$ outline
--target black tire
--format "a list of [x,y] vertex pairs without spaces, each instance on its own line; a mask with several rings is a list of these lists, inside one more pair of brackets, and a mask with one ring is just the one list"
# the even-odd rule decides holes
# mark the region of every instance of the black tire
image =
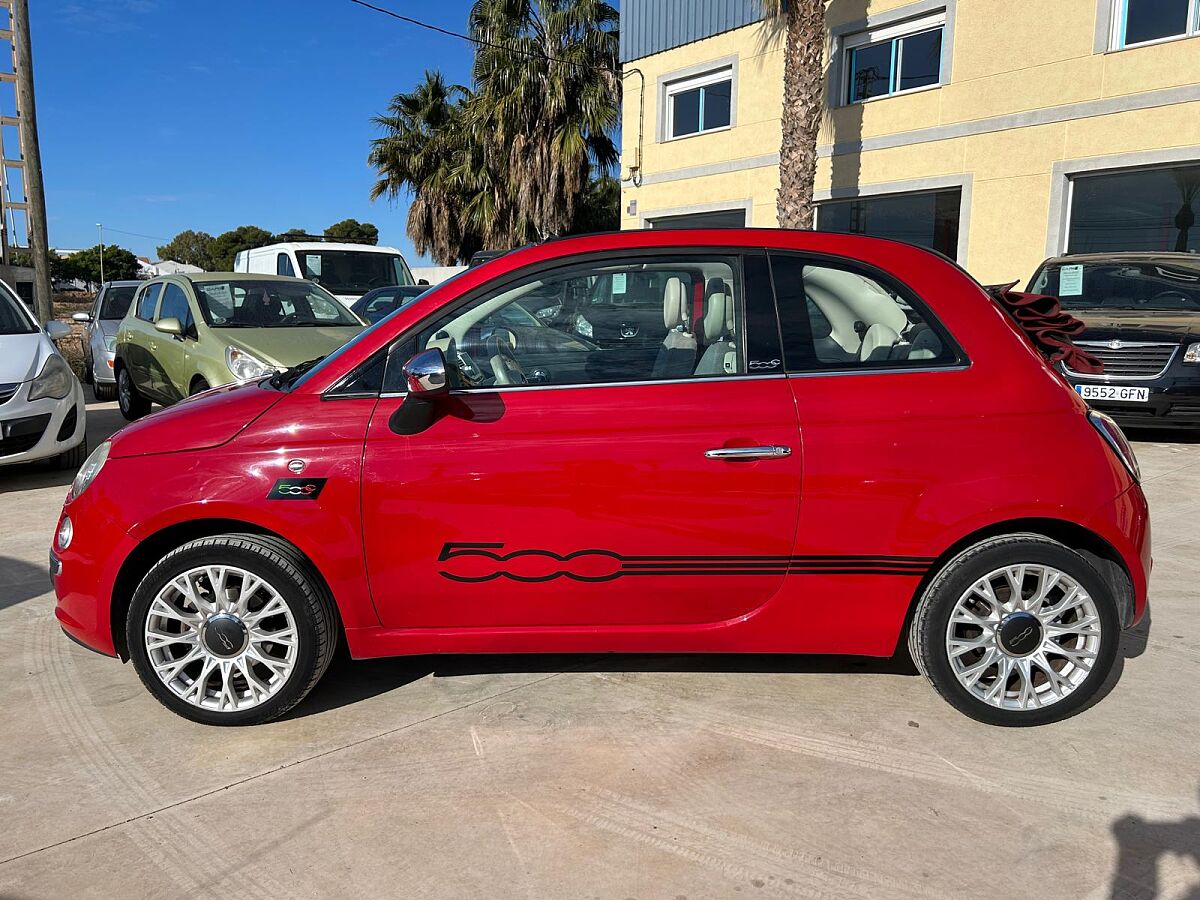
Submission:
[[[89,384],[95,384],[94,375],[93,360],[90,355],[84,357],[84,383]],[[85,344],[87,343],[85,339]]]
[[110,402],[116,398],[117,392],[117,388],[115,383],[103,383],[93,380],[92,385],[93,393],[97,401],[102,402]]
[[[333,599],[310,563],[292,545],[275,537],[253,534],[228,534],[191,541],[170,552],[147,573],[136,590],[126,618],[126,639],[130,657],[144,686],[166,707],[180,716],[205,724],[234,726],[261,724],[285,714],[303,699],[322,677],[333,657],[338,641],[338,619]],[[281,687],[259,705],[245,710],[219,712],[193,705],[175,694],[155,673],[142,637],[150,606],[157,594],[173,578],[194,567],[218,563],[238,566],[273,585],[292,613],[298,635],[296,664]]]
[[[920,597],[909,631],[908,644],[913,661],[942,697],[958,710],[979,721],[998,726],[1036,726],[1065,719],[1085,708],[1104,684],[1115,662],[1121,630],[1117,604],[1111,587],[1087,559],[1065,545],[1036,534],[1014,534],[990,539],[968,548],[946,563]],[[950,617],[957,603],[973,584],[994,570],[1022,563],[1049,565],[1072,577],[1092,597],[1101,626],[1100,643],[1091,671],[1070,693],[1046,706],[1029,710],[1001,709],[972,694],[955,675],[946,646]]]
[[150,412],[151,405],[150,401],[140,394],[126,367],[122,366],[117,370],[117,397],[122,415],[128,420],[132,421],[142,418]]
[[189,396],[193,396],[207,390],[211,387],[204,378],[197,376],[199,377],[194,378],[189,389]]
[[62,471],[77,471],[87,459],[88,453],[86,437],[79,444],[55,457],[53,463],[55,469]]

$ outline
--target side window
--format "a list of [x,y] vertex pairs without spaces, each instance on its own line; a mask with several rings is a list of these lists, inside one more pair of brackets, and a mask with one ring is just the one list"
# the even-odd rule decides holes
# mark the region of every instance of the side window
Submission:
[[279,275],[295,277],[295,272],[289,254],[283,252],[277,253],[277,274]]
[[[479,296],[416,333],[413,352],[440,347],[448,361],[453,386],[462,389],[520,385],[581,385],[742,375],[746,370],[743,329],[745,293],[740,259],[731,255],[679,255],[596,261],[527,276]],[[402,390],[402,377],[389,366],[386,390]]]
[[956,363],[957,355],[942,328],[897,285],[849,267],[841,267],[789,254],[771,254],[771,264],[780,318],[786,369],[790,372],[805,372],[832,369],[923,367]]
[[185,335],[189,332],[193,323],[191,311],[186,295],[181,287],[173,283],[166,283],[157,319],[175,318],[179,320]]
[[162,283],[156,283],[146,287],[138,301],[136,313],[137,318],[147,321],[152,321],[162,287]]

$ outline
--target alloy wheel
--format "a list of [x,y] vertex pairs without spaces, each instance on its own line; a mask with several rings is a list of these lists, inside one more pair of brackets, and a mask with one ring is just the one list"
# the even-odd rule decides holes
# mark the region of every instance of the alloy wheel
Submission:
[[959,683],[976,698],[998,709],[1028,710],[1046,707],[1069,697],[1088,679],[1099,655],[1102,636],[1101,620],[1095,601],[1076,579],[1052,565],[1016,564],[997,569],[980,578],[963,593],[952,610],[947,627],[945,646],[952,670]]
[[192,568],[174,577],[158,591],[150,605],[142,635],[152,669],[160,681],[187,704],[219,712],[232,712],[256,708],[279,692],[295,668],[298,650],[298,631],[293,613],[278,591],[264,579],[238,566],[215,565]]
[[123,410],[130,410],[132,407],[132,390],[131,381],[126,371],[122,370],[119,375],[118,380],[118,387],[119,401],[120,405]]

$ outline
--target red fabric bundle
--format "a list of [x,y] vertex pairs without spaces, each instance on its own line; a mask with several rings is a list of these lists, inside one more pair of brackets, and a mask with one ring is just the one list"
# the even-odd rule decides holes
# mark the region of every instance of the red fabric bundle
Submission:
[[990,287],[988,291],[1029,337],[1040,352],[1052,363],[1062,362],[1073,371],[1083,374],[1103,375],[1103,361],[1076,346],[1071,340],[1085,329],[1084,323],[1063,310],[1057,298],[1047,295],[1031,294],[1013,291],[1016,281],[1007,285]]

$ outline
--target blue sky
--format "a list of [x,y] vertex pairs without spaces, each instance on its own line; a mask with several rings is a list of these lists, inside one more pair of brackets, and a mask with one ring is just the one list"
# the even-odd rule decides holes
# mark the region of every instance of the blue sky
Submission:
[[[51,246],[75,248],[95,245],[98,240],[95,222],[105,223],[105,240],[156,259],[155,247],[188,227],[216,234],[245,223],[279,231],[298,226],[318,233],[330,223],[350,216],[379,225],[382,241],[414,258],[405,230],[406,205],[368,200],[374,172],[365,164],[370,140],[378,134],[369,117],[383,111],[392,94],[415,86],[426,68],[439,68],[451,81],[469,82],[471,45],[410,26],[342,0],[36,0],[30,3],[38,110]],[[380,0],[379,5],[458,31],[464,30],[471,0]]]

